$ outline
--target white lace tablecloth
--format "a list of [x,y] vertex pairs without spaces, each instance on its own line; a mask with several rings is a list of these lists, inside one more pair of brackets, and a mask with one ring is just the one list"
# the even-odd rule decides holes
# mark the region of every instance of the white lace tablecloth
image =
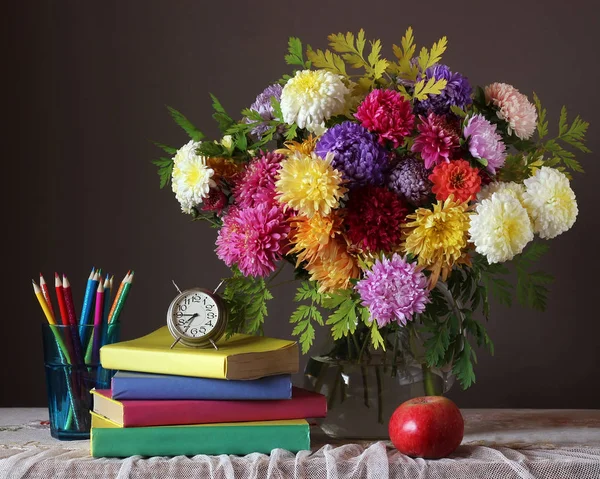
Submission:
[[50,436],[46,408],[0,408],[0,478],[17,479],[82,478],[224,478],[228,479],[289,478],[326,479],[357,478],[502,478],[600,479],[600,410],[566,410],[464,409],[465,433],[462,445],[448,458],[437,460],[412,459],[397,452],[388,441],[356,441],[352,443],[330,440],[316,429],[312,434],[312,450],[294,454],[277,448],[270,455],[251,454],[244,457],[228,456],[160,457],[144,458],[137,456],[125,459],[96,459],[89,456],[89,441],[57,441]]

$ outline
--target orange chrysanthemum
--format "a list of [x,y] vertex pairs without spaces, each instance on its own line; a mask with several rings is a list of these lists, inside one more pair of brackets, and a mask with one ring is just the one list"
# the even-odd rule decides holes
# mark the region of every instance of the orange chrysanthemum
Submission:
[[329,292],[338,289],[344,289],[348,287],[351,279],[359,277],[360,271],[355,260],[346,250],[345,244],[335,238],[334,240],[330,241],[321,249],[316,257],[306,268],[310,275],[310,279],[318,282],[319,286],[319,292]]
[[310,218],[303,216],[297,216],[290,219],[292,231],[290,236],[290,240],[293,246],[289,253],[298,253],[296,266],[305,261],[309,264],[315,260],[320,252],[340,231],[341,220],[335,212],[329,216],[314,215]]
[[311,134],[307,139],[302,142],[292,141],[286,141],[284,144],[285,148],[275,150],[275,153],[283,154],[288,156],[295,152],[298,152],[303,155],[308,156],[314,151],[318,138]]
[[435,194],[438,201],[445,201],[451,194],[457,202],[468,201],[475,198],[481,187],[481,179],[478,169],[471,166],[468,161],[462,160],[457,160],[438,164],[434,169],[429,179],[433,184],[432,190]]
[[212,157],[207,159],[207,167],[212,169],[214,172],[213,180],[218,181],[221,179],[226,180],[230,180],[243,170],[243,165],[237,164],[231,160],[226,158],[218,157]]

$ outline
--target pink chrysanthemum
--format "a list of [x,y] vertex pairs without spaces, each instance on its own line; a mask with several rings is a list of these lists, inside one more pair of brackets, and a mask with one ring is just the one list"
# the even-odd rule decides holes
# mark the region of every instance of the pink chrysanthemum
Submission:
[[399,254],[394,254],[391,259],[385,257],[381,260],[377,259],[371,270],[366,273],[364,278],[357,283],[355,287],[361,298],[363,305],[369,308],[371,319],[376,320],[379,327],[383,327],[393,321],[397,322],[402,325],[413,319],[414,314],[422,313],[425,309],[426,304],[430,302],[427,284],[427,279],[416,264],[406,262]]
[[361,121],[361,125],[370,131],[378,134],[378,139],[379,143],[384,144],[388,141],[392,142],[394,149],[402,145],[406,136],[410,135],[414,126],[415,117],[412,111],[411,104],[398,92],[388,89],[375,89],[369,94],[359,106],[355,116]]
[[518,89],[506,83],[494,83],[485,87],[485,96],[487,104],[491,103],[498,109],[497,116],[507,122],[509,135],[513,133],[520,139],[529,139],[535,131],[537,120],[537,112],[535,107],[524,94],[520,93]]
[[356,189],[352,192],[346,207],[345,223],[348,227],[347,236],[354,246],[369,251],[391,251],[400,244],[402,233],[400,225],[404,222],[408,211],[406,205],[396,194],[385,187],[376,187],[371,186]]
[[242,174],[241,178],[236,183],[233,192],[236,204],[242,208],[252,207],[265,202],[273,203],[275,195],[275,186],[276,176],[280,167],[280,163],[285,157],[284,155],[272,152],[268,152],[252,160]]
[[287,251],[289,247],[288,238],[290,227],[281,208],[271,203],[262,203],[253,207],[243,208],[231,208],[223,220],[223,225],[219,232],[216,242],[217,246],[216,250],[217,256],[229,266],[236,264],[245,276],[266,276],[275,270],[275,264]]
[[412,148],[412,152],[419,152],[425,164],[425,169],[430,169],[438,163],[449,161],[453,153],[459,146],[459,137],[453,126],[448,121],[445,117],[430,113],[426,118],[422,116],[419,117],[421,121],[418,126],[419,134],[416,138]]
[[468,122],[463,131],[464,136],[469,142],[469,150],[474,158],[483,159],[487,160],[487,169],[491,174],[495,174],[496,170],[504,164],[506,156],[506,147],[497,131],[497,127],[491,123],[481,114],[476,114],[471,117]]

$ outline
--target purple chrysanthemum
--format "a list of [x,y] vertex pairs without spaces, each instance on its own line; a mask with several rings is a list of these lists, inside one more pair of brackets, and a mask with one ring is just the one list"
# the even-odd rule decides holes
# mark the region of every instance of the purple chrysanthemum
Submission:
[[504,163],[506,156],[505,151],[506,147],[497,131],[496,125],[489,122],[483,115],[477,114],[470,118],[464,130],[464,136],[468,141],[469,150],[473,157],[488,160],[487,168],[490,173],[495,174],[496,169],[501,167]]
[[275,196],[275,186],[276,176],[279,170],[281,161],[285,158],[283,155],[271,152],[263,154],[261,151],[261,156],[252,160],[247,166],[233,190],[233,194],[237,205],[243,208],[252,207],[258,204],[266,202],[273,203]]
[[366,273],[364,278],[357,283],[355,287],[361,298],[363,305],[369,308],[371,319],[376,320],[379,327],[383,327],[393,321],[397,322],[402,325],[406,325],[408,321],[412,320],[414,314],[422,313],[429,302],[429,291],[427,287],[427,277],[418,269],[416,264],[407,262],[399,254],[393,254],[391,259],[385,257],[376,260],[371,270]]
[[426,203],[431,192],[432,185],[428,177],[432,172],[425,168],[423,161],[413,157],[407,157],[398,163],[391,171],[388,177],[387,184],[390,189],[410,203],[415,206],[421,206]]
[[349,186],[382,185],[384,180],[384,173],[388,165],[388,154],[385,148],[378,143],[374,135],[361,125],[347,121],[332,127],[326,131],[317,144],[315,150],[320,157],[325,158],[329,151],[334,155],[332,166],[343,174],[343,178],[349,180]]
[[415,113],[424,115],[433,112],[441,115],[449,113],[452,105],[463,108],[472,103],[472,89],[467,78],[460,74],[451,72],[447,66],[442,64],[437,64],[427,69],[424,76],[426,81],[431,78],[448,80],[446,86],[439,95],[431,95],[425,100],[415,103]]
[[244,208],[230,208],[228,213],[223,219],[223,225],[219,231],[216,243],[216,252],[218,257],[230,267],[236,264],[245,276],[266,276],[275,270],[276,263],[287,251],[289,247],[289,240],[290,226],[281,208],[275,205],[267,203],[262,203],[254,207]]
[[[254,102],[249,109],[258,112],[265,122],[269,121],[274,119],[274,111],[272,106],[271,99],[273,97],[278,101],[280,101],[282,89],[283,87],[278,84],[274,84],[267,87],[263,92],[259,94]],[[269,126],[265,123],[261,123],[254,127],[250,132],[255,136],[260,137],[268,130]],[[254,121],[247,118],[245,118],[246,123],[251,123]]]

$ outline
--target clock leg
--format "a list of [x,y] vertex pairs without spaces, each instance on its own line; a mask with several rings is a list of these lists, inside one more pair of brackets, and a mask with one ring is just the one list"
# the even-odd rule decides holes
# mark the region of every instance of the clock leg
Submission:
[[219,349],[216,344],[212,339],[209,339],[209,340],[213,347],[217,350]]

